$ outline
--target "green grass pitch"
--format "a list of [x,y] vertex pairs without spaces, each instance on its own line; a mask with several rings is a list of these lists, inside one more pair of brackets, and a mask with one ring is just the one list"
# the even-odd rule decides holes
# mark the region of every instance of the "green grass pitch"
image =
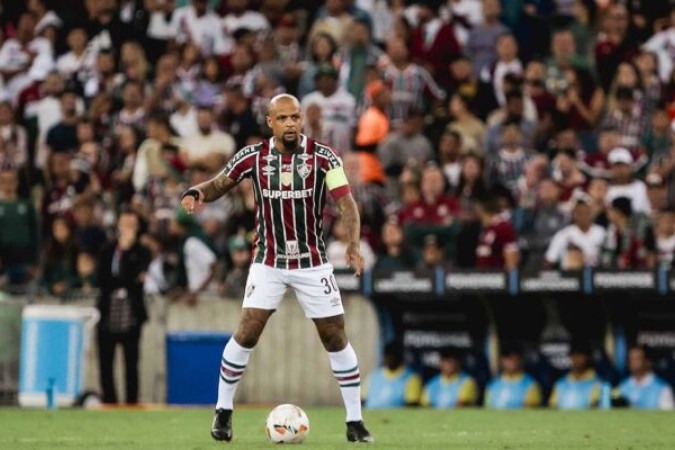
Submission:
[[[309,437],[300,448],[309,449],[343,449],[361,446],[384,449],[541,449],[611,449],[616,450],[675,449],[675,413],[616,411],[559,412],[551,411],[524,411],[502,412],[479,410],[448,411],[414,410],[365,411],[366,423],[377,439],[374,445],[346,443],[343,410],[336,408],[315,408],[307,410],[311,426]],[[86,411],[82,410],[59,410],[55,411],[0,409],[0,450],[41,449],[82,449],[93,450],[116,449],[162,449],[201,450],[221,448],[253,450],[275,448],[267,441],[263,426],[268,408],[240,408],[234,415],[234,441],[228,444],[213,442],[208,434],[212,412],[205,409],[129,410]]]

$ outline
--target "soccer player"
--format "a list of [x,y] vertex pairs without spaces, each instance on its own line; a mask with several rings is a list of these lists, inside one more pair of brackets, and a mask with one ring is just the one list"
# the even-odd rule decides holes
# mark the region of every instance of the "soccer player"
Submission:
[[541,391],[537,382],[523,370],[523,351],[518,344],[507,344],[502,348],[500,358],[501,374],[489,383],[486,390],[485,405],[490,408],[497,409],[533,408],[541,405]]
[[478,397],[478,387],[474,379],[469,374],[462,370],[461,353],[460,349],[454,348],[447,348],[441,351],[440,358],[440,373],[429,381],[424,389],[421,403],[424,406],[429,406],[439,409],[472,406],[476,404]]
[[618,386],[618,390],[621,396],[627,400],[629,405],[633,408],[642,409],[650,409],[671,410],[675,409],[675,403],[672,388],[661,378],[654,374],[652,367],[652,359],[646,347],[642,346],[635,346],[630,349],[628,362],[630,374],[630,377],[625,380]]
[[365,400],[365,407],[370,408],[396,408],[408,406],[418,406],[422,389],[422,380],[414,370],[405,364],[403,344],[393,340],[385,345],[383,351],[382,366],[371,373],[368,379]]
[[360,236],[360,217],[339,157],[332,149],[301,134],[303,118],[300,102],[291,95],[281,94],[271,99],[266,119],[273,132],[273,138],[241,149],[214,178],[190,188],[182,194],[181,203],[188,213],[193,213],[197,205],[220,198],[245,178],[250,178],[253,184],[257,208],[253,263],[248,276],[239,325],[223,351],[217,403],[211,433],[214,439],[229,442],[232,438],[232,424],[233,398],[238,384],[268,319],[277,308],[288,286],[293,289],[307,317],[313,320],[323,344],[329,355],[333,373],[339,383],[347,414],[347,440],[353,442],[374,442],[373,438],[364,425],[361,414],[360,393],[360,373],[356,354],[345,334],[343,305],[332,267],[327,261],[322,226],[322,215],[327,191],[335,199],[341,213],[341,220],[350,238],[345,255],[348,264],[359,277],[363,268],[363,258],[359,250]]
[[563,409],[585,409],[597,407],[599,404],[603,382],[599,378],[592,366],[592,350],[589,342],[583,341],[573,341],[570,347],[569,354],[569,358],[571,366],[569,373],[556,382],[549,403],[552,408]]

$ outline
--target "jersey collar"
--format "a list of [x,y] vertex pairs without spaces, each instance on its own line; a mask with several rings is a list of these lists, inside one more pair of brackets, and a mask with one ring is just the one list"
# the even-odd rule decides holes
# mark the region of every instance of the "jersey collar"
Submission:
[[[294,152],[295,154],[300,153],[306,153],[307,149],[307,136],[303,134],[300,134],[300,146],[299,144],[300,151]],[[269,140],[269,145],[270,151],[276,154],[284,154],[278,150],[275,145],[276,141],[275,137],[271,137]]]

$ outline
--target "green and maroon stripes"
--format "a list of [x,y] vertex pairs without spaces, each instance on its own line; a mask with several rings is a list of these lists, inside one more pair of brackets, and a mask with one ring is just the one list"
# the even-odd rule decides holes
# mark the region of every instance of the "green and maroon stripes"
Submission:
[[356,387],[360,386],[360,374],[358,365],[350,369],[344,370],[333,370],[334,377],[335,377],[339,384],[340,388]]
[[239,382],[246,368],[246,365],[241,365],[235,364],[229,361],[223,357],[221,363],[221,367],[220,376],[222,380],[226,383],[231,384],[235,384]]

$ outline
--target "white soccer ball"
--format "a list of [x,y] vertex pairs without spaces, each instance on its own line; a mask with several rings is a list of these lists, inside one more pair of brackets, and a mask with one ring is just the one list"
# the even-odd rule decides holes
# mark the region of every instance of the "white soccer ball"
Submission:
[[273,409],[268,416],[266,421],[265,428],[268,436],[271,441],[275,443],[299,443],[303,442],[309,433],[309,420],[306,414],[300,407],[290,404],[282,404]]

